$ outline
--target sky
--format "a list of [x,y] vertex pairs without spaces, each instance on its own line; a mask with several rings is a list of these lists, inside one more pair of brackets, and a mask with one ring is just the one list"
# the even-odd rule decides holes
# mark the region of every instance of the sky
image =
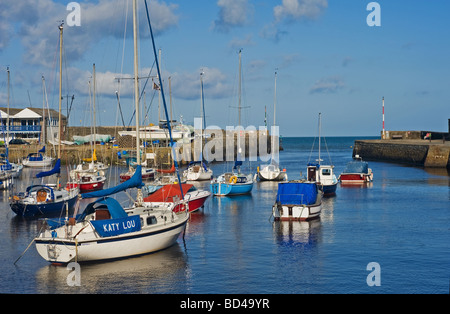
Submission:
[[[450,2],[446,0],[420,1],[392,0],[376,1],[379,9],[374,9],[367,0],[147,0],[157,49],[160,53],[160,62],[167,106],[172,104],[173,118],[190,124],[201,115],[201,76],[204,84],[203,92],[207,126],[225,127],[238,125],[239,50],[241,51],[242,69],[241,101],[243,126],[263,126],[266,112],[268,126],[273,125],[274,107],[276,103],[276,123],[282,136],[318,136],[318,114],[322,116],[322,136],[379,136],[382,129],[382,100],[384,96],[386,130],[423,130],[447,132],[450,115],[450,18]],[[11,74],[10,104],[11,108],[47,107],[58,110],[59,26],[64,19],[63,96],[63,115],[71,105],[69,124],[75,126],[89,126],[92,122],[93,64],[95,64],[96,124],[106,126],[135,125],[132,79],[133,69],[132,9],[130,0],[78,1],[79,11],[67,7],[70,1],[54,0],[1,0],[0,8],[0,107],[7,107],[7,66]],[[152,88],[152,78],[156,75],[153,53],[143,0],[139,0],[139,72],[141,88],[145,93],[141,99],[142,110],[150,117],[142,123],[158,123],[159,94]],[[44,77],[47,99],[44,103],[42,77]],[[73,18],[78,11],[79,25]]]

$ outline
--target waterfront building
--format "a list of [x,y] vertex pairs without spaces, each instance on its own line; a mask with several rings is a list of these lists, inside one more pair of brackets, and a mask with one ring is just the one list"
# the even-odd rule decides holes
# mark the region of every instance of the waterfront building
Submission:
[[[40,141],[44,143],[50,140],[55,140],[59,138],[58,131],[59,113],[53,109],[49,109],[44,112],[43,109],[28,107],[23,109],[17,108],[9,108],[9,128],[7,128],[8,120],[8,108],[0,107],[1,128],[2,136],[0,136],[0,141],[3,141],[9,133],[9,140],[17,138],[23,139],[29,142]],[[62,139],[64,139],[64,131],[67,124],[67,120],[65,116],[61,114],[62,120]],[[43,125],[46,125],[45,132],[43,129]],[[45,141],[41,136],[45,134]],[[43,121],[45,117],[45,124]]]

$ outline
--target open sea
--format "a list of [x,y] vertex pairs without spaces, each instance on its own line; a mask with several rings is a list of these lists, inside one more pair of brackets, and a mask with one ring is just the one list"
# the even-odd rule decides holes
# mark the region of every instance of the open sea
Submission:
[[[427,169],[383,162],[368,161],[374,173],[374,182],[368,186],[338,186],[335,196],[324,198],[321,219],[308,222],[274,222],[271,213],[277,190],[277,182],[256,182],[251,195],[234,197],[209,197],[203,210],[193,213],[183,236],[178,239],[178,243],[168,249],[153,254],[117,261],[82,264],[80,286],[67,285],[67,279],[71,271],[63,266],[52,266],[39,256],[33,244],[18,262],[14,264],[39,231],[38,220],[17,218],[8,205],[9,191],[0,191],[0,293],[29,294],[80,293],[195,294],[333,294],[337,293],[360,294],[448,294],[450,285],[450,177],[447,169]],[[310,152],[314,138],[283,138],[280,165],[287,170],[289,179],[297,179],[306,174],[306,164],[317,159],[317,151]],[[329,154],[337,177],[351,159],[355,137],[326,137],[327,148],[322,146],[321,156],[324,164],[329,162]],[[24,169],[15,189],[25,188],[36,170]],[[108,174],[109,185],[118,183],[118,175],[125,167],[113,166]],[[215,175],[232,168],[230,164],[216,163],[211,166]],[[209,189],[209,181],[194,184],[200,188]],[[252,173],[261,162],[252,162]],[[376,263],[373,269],[369,263]],[[378,285],[372,285],[376,278]]]

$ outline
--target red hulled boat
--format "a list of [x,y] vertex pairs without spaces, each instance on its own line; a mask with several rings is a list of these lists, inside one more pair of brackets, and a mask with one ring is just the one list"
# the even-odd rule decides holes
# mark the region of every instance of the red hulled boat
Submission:
[[[211,194],[208,190],[199,190],[191,184],[181,184],[184,196],[184,200],[188,201],[189,208],[189,212],[193,212],[197,210],[203,206],[206,200]],[[173,202],[181,199],[181,195],[180,184],[170,184],[164,186],[155,192],[148,196],[144,198],[144,202]],[[174,212],[184,210],[181,204],[175,207]]]

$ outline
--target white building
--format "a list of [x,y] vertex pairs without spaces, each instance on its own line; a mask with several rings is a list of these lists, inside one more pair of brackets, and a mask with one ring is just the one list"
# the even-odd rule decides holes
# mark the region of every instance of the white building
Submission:
[[[9,135],[9,139],[20,138],[30,141],[39,141],[45,143],[49,140],[56,139],[58,138],[59,113],[53,109],[45,110],[37,108],[32,108],[28,107],[24,109],[14,108],[9,108],[9,128],[7,128],[8,118],[8,108],[0,107],[1,130],[2,134],[0,134],[0,142]],[[64,132],[67,120],[65,116],[61,114],[62,120],[62,140],[64,137]],[[45,123],[46,127],[45,132],[45,141],[41,139],[43,128],[43,119],[45,115]]]

